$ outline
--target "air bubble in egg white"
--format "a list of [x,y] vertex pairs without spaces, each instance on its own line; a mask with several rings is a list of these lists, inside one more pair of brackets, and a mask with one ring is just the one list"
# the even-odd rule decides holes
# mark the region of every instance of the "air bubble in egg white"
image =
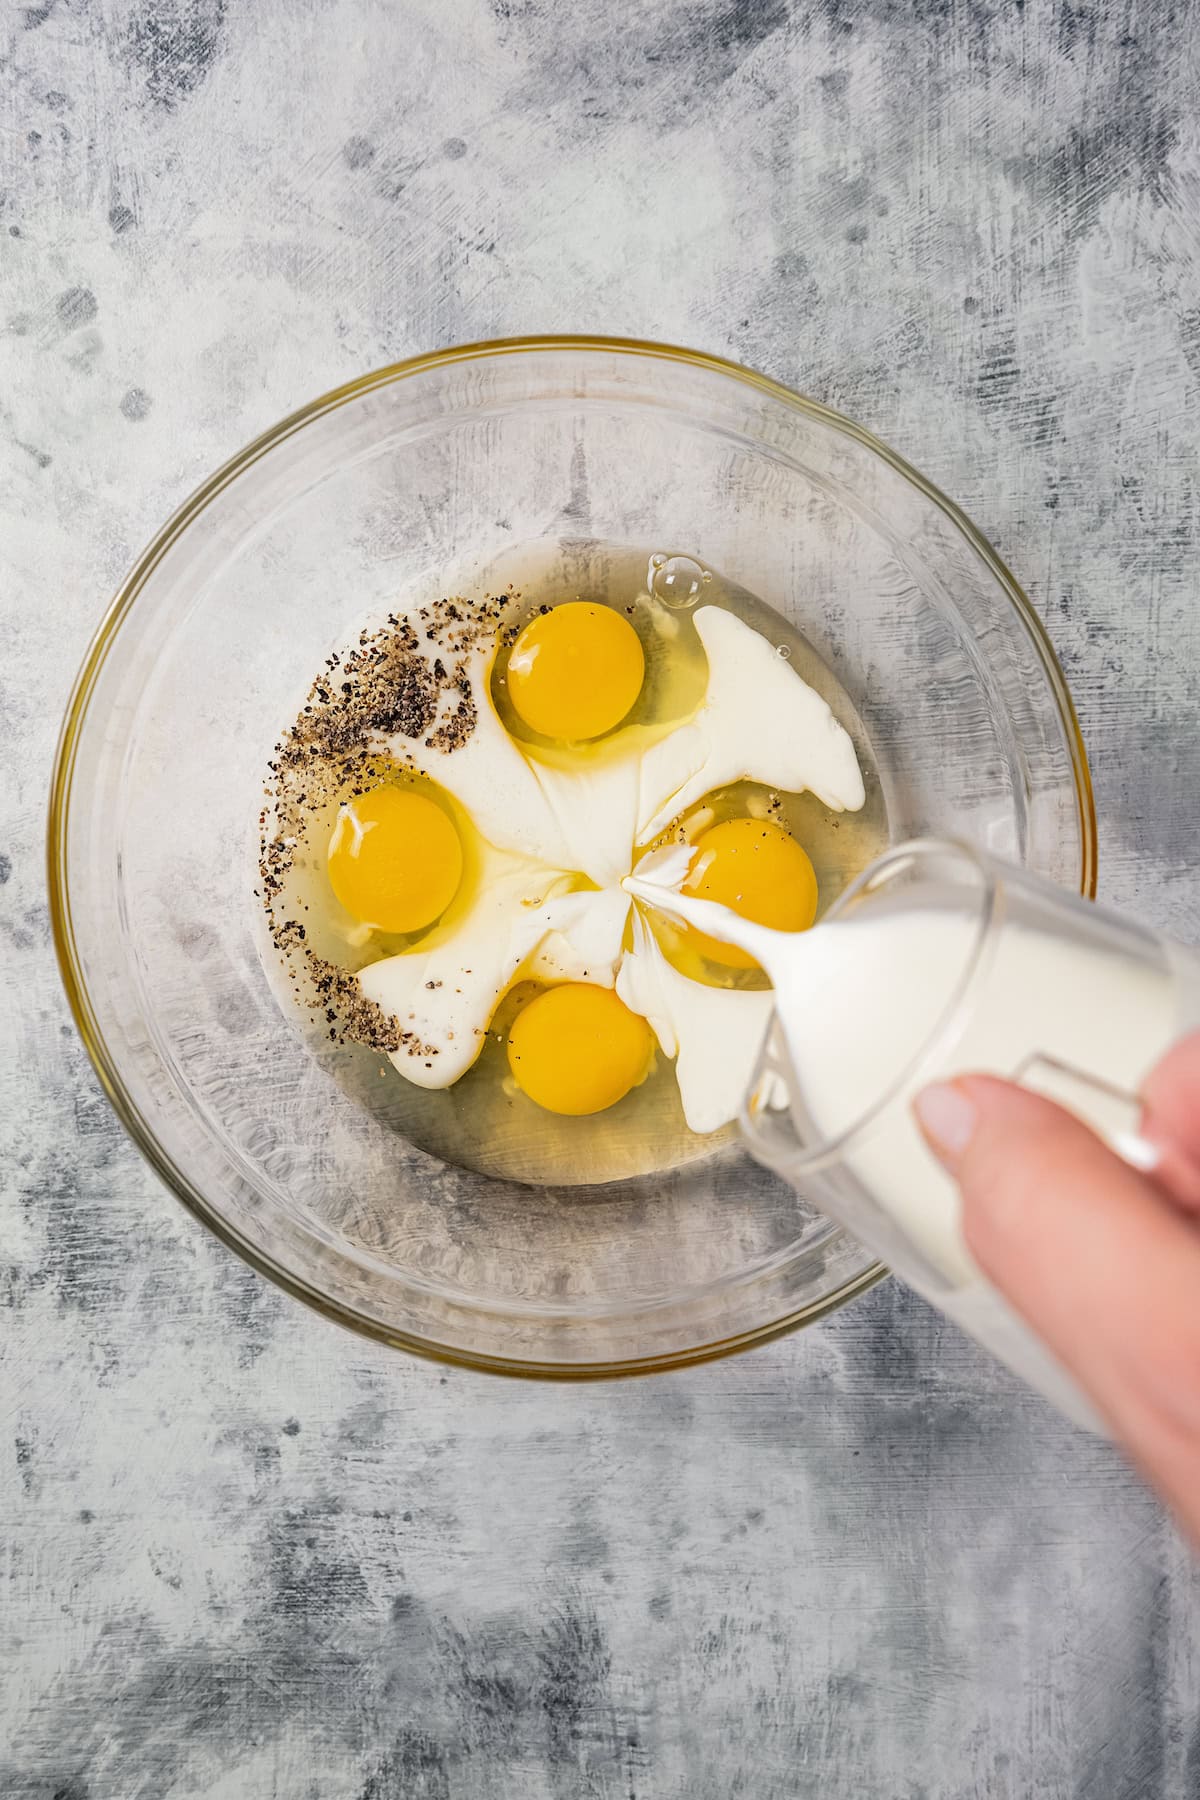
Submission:
[[678,610],[689,608],[697,602],[704,588],[711,580],[711,573],[695,559],[688,556],[668,556],[663,553],[656,553],[649,558],[647,584],[650,594],[663,605]]

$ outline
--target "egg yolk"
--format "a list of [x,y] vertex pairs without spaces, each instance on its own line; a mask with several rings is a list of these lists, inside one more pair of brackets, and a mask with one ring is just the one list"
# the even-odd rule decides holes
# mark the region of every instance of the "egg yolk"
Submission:
[[647,1021],[628,1009],[613,990],[583,983],[568,983],[545,990],[522,1009],[511,1028],[508,1044],[508,1063],[519,1088],[538,1105],[553,1113],[577,1116],[602,1112],[624,1097],[648,1072],[654,1042]]
[[564,603],[533,619],[515,641],[507,665],[507,689],[513,706],[524,723],[539,735],[559,741],[582,741],[599,737],[619,725],[635,703],[645,678],[645,659],[639,636],[627,619],[610,608],[585,602]]
[[[750,819],[735,819],[716,824],[699,836],[691,872],[684,884],[685,893],[723,905],[745,919],[785,932],[807,930],[815,920],[818,894],[816,877],[810,858],[800,844],[775,822]],[[728,967],[753,969],[759,966],[748,953],[690,927],[685,932],[688,943],[704,957]]]
[[339,813],[328,847],[328,876],[337,899],[354,918],[386,932],[408,933],[427,927],[444,912],[460,886],[463,868],[462,846],[452,821],[438,803],[411,789],[386,785],[344,804]]

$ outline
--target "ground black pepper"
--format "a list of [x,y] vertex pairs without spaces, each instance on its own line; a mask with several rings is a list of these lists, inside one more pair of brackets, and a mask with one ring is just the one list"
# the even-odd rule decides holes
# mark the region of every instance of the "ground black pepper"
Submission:
[[290,915],[289,878],[308,841],[313,817],[324,807],[362,793],[394,771],[399,738],[451,755],[469,741],[478,719],[468,662],[469,654],[496,637],[505,614],[519,597],[511,591],[473,601],[449,596],[420,609],[422,636],[407,619],[391,614],[380,628],[362,632],[348,654],[332,654],[311,688],[294,724],[284,731],[267,765],[266,804],[260,813],[259,897],[264,905],[274,945],[289,968],[294,988],[306,987],[308,1005],[324,1013],[332,1040],[360,1042],[385,1053],[401,1050],[429,1059],[438,1052],[363,995],[357,975],[317,955],[307,940],[305,925]]

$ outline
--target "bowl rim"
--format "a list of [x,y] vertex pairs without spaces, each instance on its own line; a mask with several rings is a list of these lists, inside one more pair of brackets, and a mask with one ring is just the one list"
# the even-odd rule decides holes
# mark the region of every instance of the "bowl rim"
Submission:
[[125,1089],[93,1009],[76,952],[67,875],[66,851],[73,769],[92,692],[127,614],[166,552],[221,491],[268,452],[313,421],[372,390],[440,367],[498,356],[543,352],[613,353],[693,366],[740,382],[844,434],[878,456],[942,511],[989,568],[1032,642],[1057,705],[1071,757],[1081,844],[1080,893],[1094,900],[1097,888],[1097,822],[1090,770],[1075,705],[1047,630],[1015,576],[967,514],[885,441],[837,410],[730,359],[677,345],[612,336],[539,334],[464,343],[393,362],[329,390],[267,429],[219,467],[177,508],[143,551],[110,602],[89,645],[71,692],[57,745],[51,780],[47,834],[47,886],[54,948],[71,1013],[103,1090],[130,1138],[164,1184],[203,1225],[261,1275],[326,1318],[371,1339],[439,1363],[526,1378],[580,1381],[658,1372],[714,1360],[782,1336],[839,1308],[889,1274],[876,1262],[820,1300],[745,1333],[667,1353],[640,1358],[566,1365],[469,1352],[398,1331],[326,1296],[243,1240],[165,1152]]

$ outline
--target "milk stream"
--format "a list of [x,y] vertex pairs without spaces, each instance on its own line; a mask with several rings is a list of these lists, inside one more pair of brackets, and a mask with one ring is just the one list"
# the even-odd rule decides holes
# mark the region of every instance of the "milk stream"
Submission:
[[[774,986],[777,1027],[787,1046],[781,1072],[803,1144],[830,1147],[820,1164],[791,1173],[786,1155],[763,1157],[885,1261],[893,1271],[1081,1425],[1104,1429],[1072,1379],[978,1270],[963,1238],[957,1189],[924,1144],[911,1112],[912,1097],[928,1082],[975,1070],[1020,1079],[1062,1101],[1136,1161],[1136,1094],[1145,1075],[1185,1027],[1168,958],[1157,967],[1106,949],[1103,941],[999,918],[985,931],[958,894],[910,896],[837,916],[805,934],[779,934],[676,891],[687,865],[667,861],[626,881],[632,895],[756,956]],[[751,1148],[763,1154],[752,1111],[746,1117]]]

